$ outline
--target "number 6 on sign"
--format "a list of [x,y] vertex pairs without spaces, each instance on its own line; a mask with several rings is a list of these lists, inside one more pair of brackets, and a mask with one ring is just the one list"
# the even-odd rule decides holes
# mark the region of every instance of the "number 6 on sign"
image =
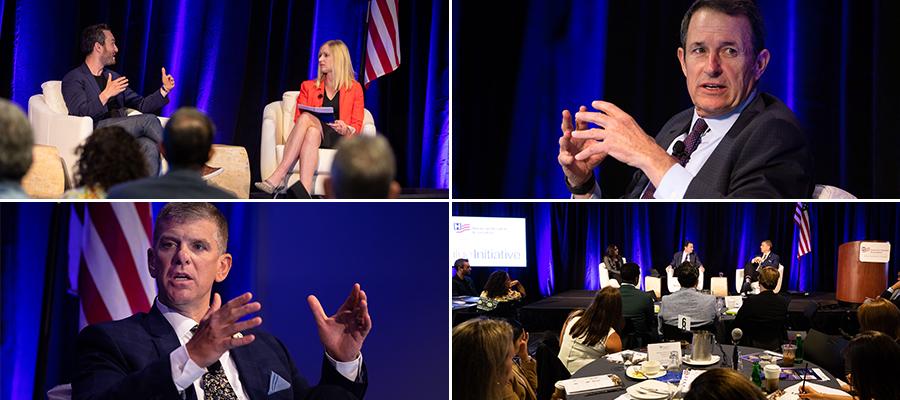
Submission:
[[688,316],[682,315],[678,315],[677,318],[677,325],[681,330],[686,331],[690,331],[691,329],[691,318]]

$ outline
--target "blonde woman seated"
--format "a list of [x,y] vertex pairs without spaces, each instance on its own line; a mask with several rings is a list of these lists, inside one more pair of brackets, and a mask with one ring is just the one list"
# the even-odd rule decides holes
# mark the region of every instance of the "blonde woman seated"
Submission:
[[590,306],[585,310],[578,310],[570,314],[561,331],[559,358],[568,370],[572,374],[591,362],[607,354],[618,352],[622,350],[622,344],[620,336],[616,332],[616,328],[620,326],[622,319],[622,301],[619,289],[608,286],[599,291]]
[[364,103],[362,87],[356,80],[347,47],[341,40],[330,40],[319,49],[318,79],[305,81],[301,85],[297,101],[299,105],[315,107],[333,107],[336,118],[334,123],[323,123],[314,115],[296,108],[294,118],[295,124],[285,144],[282,160],[270,176],[254,185],[259,189],[270,194],[284,190],[287,178],[295,163],[299,160],[300,183],[311,193],[313,176],[318,164],[318,148],[334,148],[340,139],[357,135],[361,132],[364,115]]
[[513,362],[514,351],[512,327],[504,321],[480,318],[465,321],[452,329],[452,391],[454,400],[501,400],[505,398],[504,394],[506,385],[513,377]]

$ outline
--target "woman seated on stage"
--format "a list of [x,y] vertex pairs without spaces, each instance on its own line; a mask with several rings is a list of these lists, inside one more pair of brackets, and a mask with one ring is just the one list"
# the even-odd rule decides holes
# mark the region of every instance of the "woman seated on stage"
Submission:
[[263,181],[254,183],[257,188],[269,194],[283,190],[294,164],[299,160],[300,182],[308,192],[312,193],[312,179],[318,163],[318,148],[334,148],[341,138],[358,135],[362,129],[364,110],[363,90],[360,84],[356,81],[347,47],[341,40],[330,40],[319,49],[318,79],[305,81],[301,85],[297,101],[299,105],[315,107],[333,107],[336,121],[324,124],[313,114],[295,108],[294,120],[295,124],[285,144],[282,160],[270,176]]
[[452,329],[452,392],[455,400],[499,400],[505,398],[504,393],[507,384],[513,377],[513,364],[514,348],[512,327],[505,321],[482,318],[477,318],[461,323]]
[[570,372],[574,374],[578,370],[593,361],[607,354],[622,351],[622,341],[616,330],[621,329],[622,319],[622,301],[619,289],[608,286],[599,291],[590,306],[585,310],[578,310],[570,314],[561,331],[559,358]]
[[857,316],[860,327],[860,331],[878,331],[887,335],[897,340],[900,340],[900,310],[891,302],[883,298],[877,298],[866,302],[857,309]]
[[[484,312],[491,312],[499,307],[504,308],[512,308],[512,303],[524,298],[525,294],[524,286],[517,280],[512,280],[505,271],[495,271],[489,277],[481,294],[477,305],[477,309]],[[502,312],[498,316],[511,318],[515,316],[507,312]]]
[[516,358],[513,359],[513,375],[505,388],[503,398],[513,400],[536,400],[538,383],[537,375],[536,371],[537,363],[535,359],[531,357],[528,351],[528,332],[524,330],[522,326],[518,321],[512,319],[508,321],[513,329],[513,340],[516,351]]
[[609,273],[609,278],[614,279],[621,284],[621,269],[624,263],[624,259],[620,256],[618,247],[614,244],[609,244],[603,257],[603,262]]
[[848,371],[846,378],[851,387],[842,385],[842,389],[853,394],[841,395],[819,393],[809,386],[798,395],[802,399],[827,400],[893,400],[900,399],[900,382],[897,378],[895,367],[900,363],[900,347],[894,339],[880,332],[872,331],[865,331],[856,336],[849,344],[844,352],[845,358],[845,365]]

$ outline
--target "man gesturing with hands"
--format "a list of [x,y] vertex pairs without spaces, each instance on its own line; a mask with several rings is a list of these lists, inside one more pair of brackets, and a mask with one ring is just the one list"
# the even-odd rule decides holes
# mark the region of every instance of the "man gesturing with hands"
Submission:
[[227,244],[227,221],[213,205],[206,203],[169,203],[160,213],[154,226],[153,245],[148,252],[148,270],[157,283],[158,297],[149,313],[139,313],[123,320],[88,326],[78,335],[77,372],[72,383],[74,399],[162,398],[181,399],[362,399],[367,385],[366,371],[362,360],[361,347],[372,326],[365,292],[356,283],[345,302],[333,316],[328,316],[315,296],[308,296],[308,301],[325,351],[320,384],[312,388],[300,375],[283,344],[276,337],[257,329],[263,318],[253,315],[261,310],[261,304],[252,300],[252,293],[246,293],[224,303],[218,293],[212,294],[212,284],[225,280],[232,266],[232,256],[225,252]]

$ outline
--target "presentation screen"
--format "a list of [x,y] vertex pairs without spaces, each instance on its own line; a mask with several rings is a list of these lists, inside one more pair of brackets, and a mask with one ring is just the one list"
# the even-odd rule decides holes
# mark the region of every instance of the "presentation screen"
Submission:
[[450,266],[457,259],[461,258],[468,259],[471,267],[526,267],[526,218],[468,217],[452,216],[450,223],[450,235],[451,239]]

